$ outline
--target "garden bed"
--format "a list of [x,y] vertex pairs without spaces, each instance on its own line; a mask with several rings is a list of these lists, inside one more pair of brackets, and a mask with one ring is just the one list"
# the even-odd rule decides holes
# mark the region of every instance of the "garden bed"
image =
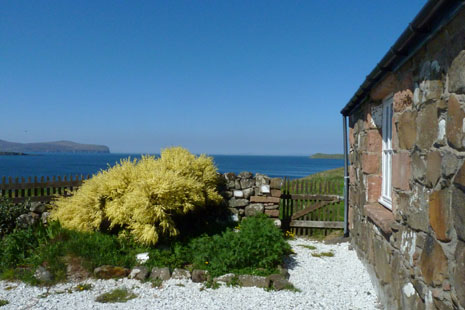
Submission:
[[[61,283],[50,287],[31,286],[21,282],[0,281],[0,298],[9,302],[1,310],[22,308],[39,309],[144,309],[148,308],[161,309],[320,309],[378,309],[377,298],[367,272],[354,251],[349,251],[349,243],[330,245],[319,242],[299,239],[289,241],[295,253],[286,258],[285,264],[290,274],[290,280],[298,290],[273,291],[255,287],[242,287],[221,285],[218,289],[208,288],[204,284],[185,279],[172,279],[163,282],[160,287],[153,287],[152,283],[129,279],[107,280],[90,279],[80,284],[90,284],[90,289],[78,289],[76,282]],[[96,301],[98,296],[123,287],[136,296],[123,303],[101,303]],[[333,253],[333,256],[319,255],[323,253]]]

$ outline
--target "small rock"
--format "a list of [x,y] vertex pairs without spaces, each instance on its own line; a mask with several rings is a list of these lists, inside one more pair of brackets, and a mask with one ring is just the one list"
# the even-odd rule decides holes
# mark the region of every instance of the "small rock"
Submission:
[[252,179],[242,179],[241,178],[240,183],[242,189],[252,188],[254,187],[255,181]]
[[188,270],[177,268],[176,267],[173,271],[172,276],[173,279],[187,279],[191,278],[191,274]]
[[244,196],[243,191],[239,190],[234,190],[233,195],[234,193],[234,197],[239,198],[245,197]]
[[230,208],[235,208],[244,207],[248,205],[249,203],[250,202],[246,199],[241,199],[231,198],[228,203]]
[[207,281],[208,277],[208,271],[204,270],[197,270],[197,269],[192,271],[192,281],[196,283],[204,282]]
[[270,178],[268,176],[258,173],[257,173],[255,177],[256,181],[256,186],[261,187],[259,186],[266,185],[270,184]]
[[279,178],[272,178],[270,182],[270,188],[273,189],[281,189],[281,188],[283,184],[283,179]]
[[239,283],[244,287],[253,287],[268,288],[270,283],[270,280],[266,277],[251,275],[240,275],[239,278]]
[[243,192],[243,196],[245,199],[249,199],[254,193],[254,189],[252,188],[249,188],[245,189],[241,192]]
[[273,222],[276,227],[280,228],[282,224],[281,220],[279,219],[275,219]]
[[45,204],[40,202],[31,202],[30,207],[30,211],[36,213],[41,213],[45,212],[47,208]]
[[261,186],[260,187],[260,192],[263,194],[269,194],[270,192],[270,185],[263,185]]
[[125,268],[116,266],[104,265],[94,269],[94,274],[96,278],[101,279],[122,278],[128,276],[129,272],[129,270]]
[[249,179],[253,177],[253,174],[250,172],[244,171],[240,173],[239,173],[238,177],[244,179]]
[[141,280],[142,281],[146,279],[149,273],[148,268],[144,266],[137,266],[132,269],[128,277],[128,278],[133,279]]
[[283,275],[279,274],[273,274],[267,277],[267,278],[270,283],[271,286],[276,290],[281,290],[292,285]]
[[264,205],[259,203],[255,203],[257,204],[251,204],[245,208],[245,216],[247,217],[254,216],[260,214],[262,214],[264,211]]
[[233,180],[237,179],[237,177],[235,173],[229,172],[230,173],[225,173],[224,175],[224,179],[225,177],[226,181],[230,182],[228,181],[235,181]]
[[23,214],[19,216],[16,220],[17,226],[21,228],[26,228],[30,226],[33,226],[39,219],[39,215],[35,213],[31,212],[27,213],[29,214]]
[[279,265],[278,268],[279,274],[285,278],[285,279],[289,279],[290,277],[290,273],[289,275],[288,269],[284,268],[283,267]]
[[42,213],[40,218],[42,223],[42,224],[46,224],[48,223],[48,219],[50,215],[50,212],[46,212],[48,211]]
[[35,278],[40,282],[44,283],[48,283],[52,281],[53,280],[53,276],[45,267],[41,266],[39,266],[36,270],[34,274],[34,278]]
[[149,257],[149,253],[147,252],[143,253],[140,253],[136,255],[136,260],[139,264],[143,264],[148,261]]
[[164,280],[162,281],[168,280],[171,278],[171,274],[169,268],[167,267],[160,268],[158,267],[154,267],[151,272],[150,277],[151,280],[159,279]]
[[230,283],[235,276],[235,275],[236,274],[230,273],[220,276],[213,279],[214,281],[215,282]]

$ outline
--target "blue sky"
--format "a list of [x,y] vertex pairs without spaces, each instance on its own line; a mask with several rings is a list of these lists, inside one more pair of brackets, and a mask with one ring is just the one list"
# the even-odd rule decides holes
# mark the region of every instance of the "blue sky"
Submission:
[[342,153],[342,121],[339,112],[373,68],[426,2],[417,0],[249,1],[30,1],[11,0],[0,3],[0,139],[19,142],[36,142],[62,140],[108,145],[113,152],[159,152],[160,148],[180,144],[195,153],[228,154],[308,155],[317,152]]

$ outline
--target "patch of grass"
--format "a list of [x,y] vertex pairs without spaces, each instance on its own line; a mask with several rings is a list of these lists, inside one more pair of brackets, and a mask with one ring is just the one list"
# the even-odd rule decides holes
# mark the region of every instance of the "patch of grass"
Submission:
[[163,280],[159,278],[154,278],[156,279],[151,279],[150,281],[153,288],[160,288],[162,286]]
[[181,287],[185,287],[185,285],[181,283],[177,283],[176,286]]
[[308,176],[303,179],[308,180],[326,179],[324,180],[332,179],[330,180],[338,179],[342,179],[343,182],[344,171],[344,167],[339,167],[341,168],[338,168],[322,171]]
[[104,303],[123,303],[128,301],[137,297],[137,295],[125,288],[121,288],[119,289],[115,289],[109,292],[99,295],[96,299],[97,302]]
[[314,246],[310,245],[299,244],[298,246],[309,249],[310,250],[315,250],[318,249]]
[[4,306],[10,303],[9,302],[9,301],[1,299],[0,300],[0,307]]
[[205,284],[204,287],[213,289],[217,289],[221,286],[220,285],[218,282],[214,281],[210,278]]
[[314,257],[334,257],[334,253],[332,252],[322,252],[320,253],[312,253],[311,255]]
[[73,289],[76,291],[85,291],[90,290],[94,287],[92,286],[94,285],[87,283],[83,284],[79,284]]
[[286,290],[296,293],[301,292],[301,290],[297,288],[292,284],[289,284],[285,286],[284,289],[285,290]]

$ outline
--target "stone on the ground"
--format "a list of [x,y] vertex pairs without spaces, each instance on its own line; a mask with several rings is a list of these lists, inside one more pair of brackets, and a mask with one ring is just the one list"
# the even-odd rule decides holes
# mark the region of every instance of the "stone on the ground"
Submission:
[[271,288],[272,287],[276,290],[281,290],[286,288],[287,287],[292,286],[292,285],[284,275],[280,274],[273,274],[267,277],[270,283]]
[[270,281],[267,277],[252,275],[241,275],[238,277],[240,285],[244,287],[253,287],[268,288],[270,283]]
[[136,255],[136,259],[139,264],[143,264],[148,261],[149,257],[149,253],[147,252],[143,253],[140,253]]
[[152,270],[149,278],[152,280],[154,280],[158,279],[163,280],[163,281],[168,280],[171,278],[171,274],[169,268],[167,267],[161,267],[163,268],[158,267],[154,267]]
[[104,265],[94,269],[94,273],[95,277],[101,279],[122,278],[126,277],[129,273],[129,270],[125,268],[117,266],[105,265]]
[[226,283],[226,284],[230,283],[235,276],[236,275],[232,273],[228,273],[218,277],[216,277],[212,280],[215,282],[217,282]]
[[31,202],[30,207],[30,211],[36,213],[41,213],[45,212],[47,208],[45,204],[41,202]]
[[141,281],[145,280],[148,276],[149,272],[148,268],[145,266],[137,266],[132,269],[128,277],[128,278],[133,279],[141,280]]
[[244,171],[240,173],[239,173],[238,177],[241,178],[245,179],[249,179],[253,177],[253,174],[250,172]]
[[188,270],[179,268],[175,268],[173,271],[172,276],[173,279],[187,279],[191,278],[191,274]]
[[192,271],[192,281],[198,283],[207,281],[208,277],[208,271],[204,270],[200,270],[196,269]]
[[34,278],[38,280],[39,282],[43,283],[47,283],[52,281],[53,280],[53,276],[45,267],[41,266],[39,266],[36,270],[34,274]]

